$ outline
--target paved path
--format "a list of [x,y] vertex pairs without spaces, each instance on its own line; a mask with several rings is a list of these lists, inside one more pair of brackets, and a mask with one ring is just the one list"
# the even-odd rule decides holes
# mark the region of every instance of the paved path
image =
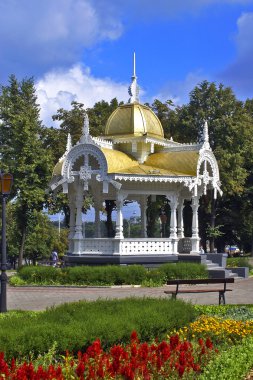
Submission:
[[[137,297],[168,297],[163,293],[166,287],[152,288],[130,287],[89,287],[85,288],[63,287],[8,287],[7,294],[7,306],[8,310],[44,310],[50,307],[64,303],[82,300],[91,300],[116,298]],[[246,279],[237,279],[234,284],[229,285],[234,291],[226,293],[226,300],[227,304],[253,304],[253,277]],[[200,294],[180,295],[178,298],[191,301],[192,303],[203,304],[218,304],[218,293],[210,293],[204,294]]]

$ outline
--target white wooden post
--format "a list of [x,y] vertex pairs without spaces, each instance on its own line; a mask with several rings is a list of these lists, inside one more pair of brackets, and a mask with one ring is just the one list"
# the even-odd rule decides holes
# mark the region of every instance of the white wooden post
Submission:
[[82,187],[79,182],[78,190],[77,188],[76,203],[76,216],[75,229],[75,233],[73,238],[74,242],[74,253],[76,254],[80,254],[81,252],[83,236],[82,229],[82,216],[83,196],[83,191]]
[[199,244],[200,240],[199,235],[199,231],[198,214],[199,202],[199,198],[198,196],[194,196],[192,199],[192,205],[191,205],[193,213],[192,222],[192,249],[191,253],[199,253]]
[[116,201],[117,214],[116,225],[116,231],[115,238],[119,239],[123,239],[124,238],[123,231],[123,217],[122,210],[124,199],[122,196],[118,195]]
[[184,204],[183,206],[184,200],[185,199],[181,199],[178,205],[177,212],[178,210],[178,224],[177,235],[179,239],[185,238],[184,237],[184,227],[183,214]]
[[178,197],[175,195],[167,196],[167,197],[170,201],[171,214],[170,223],[170,236],[172,243],[172,253],[178,253],[178,247],[177,228],[177,215]]

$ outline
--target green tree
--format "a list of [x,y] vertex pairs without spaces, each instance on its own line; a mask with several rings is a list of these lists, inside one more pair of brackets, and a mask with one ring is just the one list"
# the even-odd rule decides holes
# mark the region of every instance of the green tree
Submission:
[[175,106],[171,100],[168,100],[164,102],[164,103],[157,99],[155,99],[151,106],[147,103],[147,104],[153,111],[161,122],[164,132],[165,139],[166,138],[173,138],[173,140],[177,141],[177,139],[181,137],[178,134],[178,107],[175,107]]
[[[181,126],[180,129],[184,134],[184,130],[189,130],[189,126],[192,126],[192,138],[201,142],[202,140],[202,133],[204,120],[208,120],[209,136],[210,144],[218,161],[224,195],[215,202],[211,201],[211,194],[207,194],[208,202],[203,202],[201,207],[205,207],[204,212],[206,219],[205,223],[209,223],[211,229],[215,229],[216,217],[219,213],[217,223],[224,226],[223,217],[228,218],[228,214],[224,215],[223,204],[226,203],[228,198],[232,202],[236,201],[236,197],[240,197],[246,189],[249,176],[249,168],[252,164],[253,136],[253,121],[249,111],[251,109],[249,101],[247,107],[242,102],[237,100],[231,88],[204,81],[194,88],[190,95],[190,103],[178,110],[178,119]],[[234,221],[230,219],[230,229],[237,230]],[[222,241],[226,240],[225,234]]]
[[67,241],[66,230],[61,229],[61,235],[59,235],[58,227],[55,227],[49,219],[48,216],[41,212],[34,209],[29,219],[27,230],[27,237],[24,256],[27,259],[32,261],[33,265],[35,265],[37,261],[41,260],[46,259],[48,260],[53,249],[57,250],[59,257],[63,255],[67,250]]
[[89,117],[90,123],[90,132],[92,136],[97,136],[104,135],[106,123],[109,117],[112,113],[119,105],[123,104],[123,102],[118,102],[117,98],[113,98],[109,103],[103,100],[96,103],[94,105],[92,108],[88,108],[87,111]]
[[1,139],[0,143],[5,147],[2,153],[1,162],[3,170],[11,172],[14,178],[14,182],[11,195],[16,205],[17,227],[20,232],[19,265],[22,266],[25,245],[27,228],[30,215],[33,210],[41,210],[45,201],[45,190],[51,175],[52,167],[52,161],[50,153],[43,146],[41,139],[42,129],[39,114],[40,110],[37,101],[33,79],[26,79],[19,82],[13,74],[9,79],[9,84],[5,86],[1,86],[0,97],[0,130]]

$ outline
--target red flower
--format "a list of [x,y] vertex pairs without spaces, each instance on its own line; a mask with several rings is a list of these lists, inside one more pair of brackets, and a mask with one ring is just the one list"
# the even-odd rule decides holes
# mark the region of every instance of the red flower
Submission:
[[130,338],[131,339],[131,343],[135,342],[138,343],[139,342],[138,337],[138,335],[136,331],[134,331],[136,330],[132,331]]
[[213,347],[213,345],[210,339],[208,337],[206,340],[206,347],[210,349],[214,348]]
[[180,365],[178,369],[179,377],[182,377],[185,371],[185,367],[182,365]]
[[92,344],[92,345],[87,348],[86,352],[89,357],[95,358],[96,356],[101,354],[102,353],[101,344],[100,340],[99,339],[95,340]]
[[175,336],[171,336],[170,339],[170,346],[173,351],[178,345],[179,343],[179,336],[177,335],[173,335]]
[[76,373],[78,377],[82,379],[84,374],[85,368],[85,366],[83,362],[79,362],[79,363],[76,369]]
[[204,345],[204,340],[201,338],[199,338],[198,341],[199,345],[202,346]]

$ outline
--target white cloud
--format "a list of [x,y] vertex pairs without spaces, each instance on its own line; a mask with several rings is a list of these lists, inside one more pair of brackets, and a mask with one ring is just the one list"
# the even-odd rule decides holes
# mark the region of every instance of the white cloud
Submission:
[[75,100],[84,104],[85,108],[94,106],[92,105],[101,100],[109,101],[115,97],[120,101],[127,101],[129,97],[127,92],[128,84],[117,83],[108,78],[97,78],[92,75],[89,68],[85,67],[80,64],[77,64],[67,70],[53,70],[44,75],[36,84],[36,86],[38,101],[41,107],[41,117],[45,125],[49,126],[53,125],[52,116],[59,108],[70,109],[71,105],[71,101]]
[[253,47],[252,43],[253,33],[253,14],[252,12],[250,13],[243,13],[237,21],[238,31],[238,33],[236,37],[236,40],[239,56],[244,56],[253,53]]
[[200,70],[199,71],[193,72],[188,73],[184,80],[178,81],[171,81],[166,84],[155,96],[153,96],[151,101],[158,99],[161,101],[172,100],[175,105],[181,105],[187,103],[189,100],[189,94],[194,88],[197,85],[204,80],[208,80],[208,76]]
[[123,31],[123,27],[121,22],[112,7],[106,7],[106,3],[100,6],[91,0],[45,0],[41,1],[23,0],[7,0],[5,1],[0,1],[0,47],[1,54],[0,59],[1,71],[5,70],[9,74],[25,66],[29,72],[35,74],[48,70],[52,67],[70,65],[79,60],[83,53],[84,48],[90,47],[102,40],[113,40],[119,38]]
[[237,94],[243,98],[248,97],[253,97],[253,47],[252,43],[253,37],[253,12],[248,12],[241,15],[237,22],[238,31],[236,35],[235,40],[237,48],[237,55],[233,63],[224,70],[220,75],[221,80],[226,82],[225,83],[233,88]]

